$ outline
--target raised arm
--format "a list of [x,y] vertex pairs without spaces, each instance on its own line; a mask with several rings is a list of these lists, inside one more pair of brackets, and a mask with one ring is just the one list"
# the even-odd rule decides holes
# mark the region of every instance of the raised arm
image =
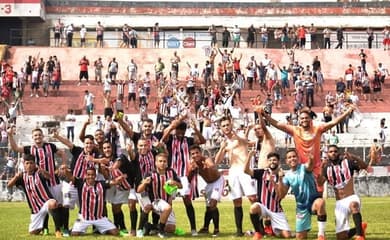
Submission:
[[86,133],[86,129],[89,124],[91,123],[91,119],[87,118],[89,119],[85,122],[84,123],[82,128],[79,134],[79,137],[80,141],[84,142],[85,137]]
[[280,199],[282,199],[287,195],[289,188],[289,186],[284,184],[283,181],[285,175],[282,169],[280,167],[279,173],[278,171],[279,180],[277,184],[276,183],[277,188],[276,186],[277,195],[278,195]]
[[23,147],[16,144],[16,142],[14,138],[14,131],[12,127],[11,127],[7,130],[8,138],[9,142],[12,149],[14,151],[21,153],[25,152],[24,151]]
[[324,125],[323,132],[325,132],[329,130],[334,126],[341,122],[347,117],[349,116],[354,109],[353,105],[349,105],[349,106],[348,110],[343,113],[343,114],[329,122],[325,124]]
[[221,142],[220,147],[218,151],[215,156],[215,164],[219,164],[224,158],[225,155],[227,151],[226,146],[227,148],[227,144],[226,140],[225,140]]
[[57,129],[53,130],[53,138],[57,139],[59,141],[69,148],[71,150],[73,149],[74,145],[71,141],[66,138],[65,138],[60,135],[59,134],[57,130],[55,130]]
[[13,177],[13,178],[8,181],[7,186],[9,188],[13,187],[14,186],[15,186],[17,181],[22,178],[23,174],[23,172],[20,172]]
[[245,162],[245,166],[244,169],[245,173],[246,173],[252,177],[253,177],[253,169],[250,168],[250,162],[255,153],[255,150],[251,150],[249,153],[247,158]]
[[355,162],[356,162],[360,170],[361,169],[367,169],[368,165],[359,157],[358,156],[348,152],[343,153],[345,154],[345,158],[349,159],[347,160],[351,160]]
[[293,126],[276,120],[271,117],[270,115],[265,113],[263,109],[263,106],[257,106],[256,108],[255,106],[255,111],[264,117],[271,125],[280,130],[290,134],[291,136],[293,133]]
[[124,122],[122,118],[119,118],[117,119],[119,124],[129,137],[132,138],[133,136],[133,126],[129,126],[125,121]]
[[195,143],[199,145],[206,143],[206,140],[202,134],[197,127],[195,122],[196,121],[192,120],[190,125],[191,127],[194,131],[194,133],[196,137],[195,139]]

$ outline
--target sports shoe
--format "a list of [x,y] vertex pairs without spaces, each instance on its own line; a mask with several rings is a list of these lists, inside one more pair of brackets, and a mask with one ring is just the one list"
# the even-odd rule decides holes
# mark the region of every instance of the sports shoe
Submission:
[[69,237],[70,235],[69,230],[67,229],[63,229],[62,234],[63,237]]
[[142,229],[138,229],[140,230],[137,230],[136,235],[137,238],[143,238],[144,237],[144,233]]
[[318,240],[326,240],[326,237],[323,235],[319,235],[317,239]]
[[194,238],[194,236],[198,236],[198,231],[197,233],[196,229],[192,229],[191,232],[191,234]]
[[261,240],[263,237],[261,233],[259,232],[255,232],[254,237],[253,235],[253,240]]
[[209,230],[205,228],[201,228],[198,232],[198,234],[209,234]]
[[34,95],[35,94],[30,94],[30,97],[33,97]]
[[212,237],[218,237],[219,233],[219,230],[215,229],[213,232]]
[[185,235],[185,231],[184,230],[180,228],[176,228],[174,234],[178,236],[184,236]]
[[62,234],[61,231],[56,231],[55,234],[55,238],[62,238]]
[[271,226],[265,226],[264,229],[265,234],[269,236],[274,236],[274,234],[273,230]]
[[361,236],[357,236],[356,235],[355,240],[365,240],[365,237]]
[[49,235],[49,229],[45,228],[44,230],[43,228],[43,235],[45,236]]
[[167,238],[166,234],[164,233],[166,232],[159,232],[158,235],[159,238]]
[[130,236],[129,235],[129,234],[127,230],[126,229],[122,229],[120,230],[119,231],[119,236],[124,237]]
[[245,234],[241,231],[237,231],[235,234],[235,237],[243,237],[244,235]]

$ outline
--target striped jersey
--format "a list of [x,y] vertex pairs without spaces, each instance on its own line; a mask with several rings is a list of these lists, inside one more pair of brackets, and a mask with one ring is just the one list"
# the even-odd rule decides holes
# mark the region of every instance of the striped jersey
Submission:
[[341,189],[345,187],[352,178],[353,181],[353,176],[354,170],[359,170],[357,163],[351,160],[345,159],[343,159],[343,160],[336,164],[331,163],[323,170],[323,174],[327,180],[329,185],[333,186],[333,188],[337,189]]
[[254,169],[253,172],[253,178],[257,180],[257,195],[258,201],[268,208],[270,211],[275,212],[283,212],[283,210],[280,202],[281,202],[276,192],[277,186],[271,181],[270,180],[271,177],[274,178],[274,182],[276,183],[279,181],[279,177],[276,175],[271,175],[271,174],[268,169]]
[[186,176],[188,172],[190,162],[189,147],[194,144],[194,138],[188,137],[183,137],[182,139],[178,139],[175,135],[170,135],[168,140],[166,144],[168,148],[169,155],[168,160],[168,166],[174,170],[180,177],[182,176]]
[[51,178],[45,181],[48,181],[48,186],[54,186],[58,184],[59,184],[59,180],[55,173],[56,166],[54,154],[58,151],[56,145],[51,143],[47,143],[45,142],[42,147],[39,147],[35,145],[28,146],[24,146],[24,154],[29,154],[34,156],[36,165],[40,168],[48,172]]
[[54,199],[50,192],[48,186],[48,181],[41,175],[36,171],[32,174],[23,173],[23,176],[16,181],[16,186],[21,186],[25,192],[32,215],[38,213],[43,206],[49,199]]
[[[84,179],[86,172],[87,168],[94,167],[94,162],[90,161],[86,161],[87,156],[84,151],[84,149],[80,147],[74,146],[71,151],[72,156],[71,169],[72,173],[74,177]],[[92,152],[92,156],[96,157],[99,156],[98,152],[94,150],[94,152]]]
[[180,180],[174,170],[170,168],[166,168],[165,174],[160,174],[156,171],[151,172],[148,177],[150,176],[151,178],[151,182],[148,187],[149,192],[151,200],[153,201],[158,199],[162,199],[168,202],[170,202],[170,195],[169,195],[165,192],[164,187],[165,183],[169,180],[172,179],[178,182],[180,182]]
[[82,216],[83,220],[98,220],[104,218],[104,211],[105,193],[106,189],[111,186],[106,182],[100,181],[96,181],[94,185],[89,185],[82,179],[76,177],[74,184],[78,191],[79,203],[79,214]]

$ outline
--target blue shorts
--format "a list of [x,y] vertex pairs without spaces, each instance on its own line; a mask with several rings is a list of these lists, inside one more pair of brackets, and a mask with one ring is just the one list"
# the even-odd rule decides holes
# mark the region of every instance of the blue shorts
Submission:
[[86,106],[86,110],[87,114],[92,114],[93,112],[94,105],[92,104]]
[[288,79],[284,80],[281,80],[282,89],[283,88],[289,88],[289,86],[290,88]]
[[310,202],[306,207],[302,208],[297,208],[296,211],[296,232],[310,231],[311,229],[311,215],[316,214],[311,211],[313,203],[317,198],[321,198],[321,196],[319,195],[315,195],[310,198]]

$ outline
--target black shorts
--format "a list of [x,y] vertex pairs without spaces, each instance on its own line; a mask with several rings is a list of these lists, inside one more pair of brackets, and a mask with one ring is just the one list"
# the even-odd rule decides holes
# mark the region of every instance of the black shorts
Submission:
[[88,80],[88,71],[80,71],[79,77],[80,81],[82,78],[86,78],[84,79]]
[[56,39],[60,39],[60,33],[54,33],[54,38]]
[[96,40],[99,41],[103,41],[103,35],[97,35]]
[[113,117],[111,116],[113,116],[113,112],[112,108],[105,108],[104,111],[104,117],[109,116]]
[[129,93],[128,96],[128,101],[132,101],[130,100],[136,101],[136,93]]

